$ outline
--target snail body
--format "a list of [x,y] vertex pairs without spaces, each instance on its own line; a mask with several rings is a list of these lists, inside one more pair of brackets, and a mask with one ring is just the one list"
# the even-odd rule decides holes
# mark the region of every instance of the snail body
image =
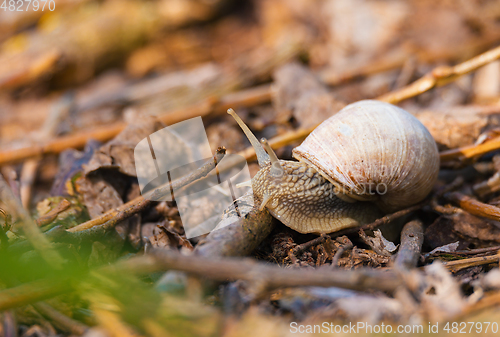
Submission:
[[370,100],[364,100],[349,105],[319,125],[292,153],[299,162],[279,160],[265,140],[260,143],[237,115],[231,112],[251,142],[256,151],[260,169],[251,182],[254,193],[262,210],[265,206],[271,214],[287,226],[301,233],[328,233],[369,223],[385,213],[405,208],[422,200],[428,195],[437,179],[439,168],[439,157],[436,143],[428,131],[414,116],[402,109],[388,103]]

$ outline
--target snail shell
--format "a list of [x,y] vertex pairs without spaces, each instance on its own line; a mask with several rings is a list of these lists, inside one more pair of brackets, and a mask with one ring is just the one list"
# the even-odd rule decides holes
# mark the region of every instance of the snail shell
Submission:
[[404,208],[423,200],[431,190],[437,178],[439,170],[439,155],[435,141],[423,124],[411,114],[400,108],[391,104],[372,100],[364,100],[349,105],[319,125],[305,140],[302,144],[293,150],[293,157],[315,169],[338,189],[339,197],[347,201],[371,201],[384,211],[389,212]]

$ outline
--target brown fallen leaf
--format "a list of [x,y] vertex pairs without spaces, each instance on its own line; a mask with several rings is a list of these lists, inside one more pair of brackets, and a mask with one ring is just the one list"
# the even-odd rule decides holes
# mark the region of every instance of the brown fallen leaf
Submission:
[[289,63],[277,69],[274,73],[275,83],[273,87],[273,104],[278,113],[277,122],[286,122],[293,116],[297,121],[300,127],[307,128],[318,124],[334,114],[346,105],[342,102],[338,101],[329,93],[327,89],[309,69],[297,63]]

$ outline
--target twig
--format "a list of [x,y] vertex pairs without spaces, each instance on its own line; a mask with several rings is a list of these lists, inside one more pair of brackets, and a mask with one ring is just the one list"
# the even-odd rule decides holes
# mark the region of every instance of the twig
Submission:
[[459,270],[475,266],[493,263],[498,263],[499,259],[499,255],[497,254],[495,255],[469,258],[465,259],[449,261],[442,261],[445,267],[449,269],[453,272],[459,271]]
[[497,253],[500,249],[500,246],[494,246],[492,247],[482,248],[466,250],[454,251],[434,251],[431,255],[430,252],[422,255],[421,260],[421,261],[425,262],[426,261],[430,258],[432,257],[436,257],[440,255],[451,255],[455,256],[470,255],[476,255],[489,253],[493,252]]
[[59,253],[51,247],[50,243],[44,235],[40,231],[37,225],[33,221],[30,216],[20,203],[20,201],[14,195],[1,175],[0,176],[0,199],[4,202],[8,209],[8,213],[20,220],[18,223],[21,227],[23,232],[27,239],[44,260],[51,266],[56,269],[60,269],[62,266],[63,260]]
[[395,263],[395,267],[400,268],[407,269],[416,268],[420,255],[424,238],[424,231],[422,222],[419,220],[414,220],[407,223],[403,228],[401,235],[401,242],[398,253],[396,257]]
[[[8,163],[21,161],[30,158],[45,155],[51,153],[59,153],[69,148],[83,148],[90,139],[101,141],[106,141],[113,138],[122,131],[126,127],[126,123],[122,122],[118,122],[102,127],[97,127],[92,130],[88,130],[57,138],[39,145],[8,150],[0,151],[0,166]],[[227,107],[234,106],[234,107],[251,106],[264,103],[269,102],[271,96],[270,85],[253,88],[236,93],[221,96],[219,99],[211,97],[189,106],[169,111],[157,117],[164,123],[171,125],[190,118],[200,116],[206,116],[212,113],[221,113],[227,110]]]
[[336,240],[337,241],[343,244],[340,246],[335,254],[332,259],[331,266],[335,269],[338,265],[339,260],[342,256],[345,251],[349,249],[353,248],[353,243],[345,236],[341,236],[343,237],[337,237]]
[[500,47],[497,47],[457,65],[451,67],[447,66],[439,66],[423,77],[409,85],[393,92],[388,93],[377,98],[379,100],[391,103],[397,103],[409,98],[419,95],[435,87],[451,82],[461,76],[471,72],[483,66],[500,58]]
[[64,199],[61,202],[55,206],[51,211],[35,220],[35,223],[40,227],[49,224],[54,221],[59,214],[67,209],[71,206],[71,204],[68,200]]
[[[108,228],[110,223],[114,225],[113,218],[123,219],[140,211],[147,207],[151,202],[151,200],[145,198],[158,198],[165,193],[170,193],[170,186],[165,187],[161,187],[143,196],[138,197],[119,207],[107,212],[99,217],[86,222],[67,230],[69,232],[77,232],[87,230],[93,227],[105,224],[108,221]],[[172,184],[172,189],[176,190],[190,183],[205,176],[215,168],[216,164],[220,162],[224,156],[226,149],[222,147],[217,149],[213,159],[210,160],[198,169],[190,174],[186,176],[176,180]]]
[[361,230],[365,231],[366,230],[372,230],[384,224],[390,223],[396,219],[404,216],[422,208],[426,203],[424,202],[396,212],[385,216],[361,227],[350,228],[339,231],[331,234],[331,235],[336,237],[357,232]]
[[444,194],[444,197],[451,201],[456,203],[464,210],[472,214],[494,220],[499,221],[500,219],[500,208],[495,206],[483,203],[463,194],[459,192],[452,192]]
[[250,281],[256,281],[265,283],[268,289],[283,287],[316,286],[325,287],[338,287],[362,291],[377,290],[392,292],[401,284],[399,279],[393,273],[364,268],[353,270],[335,270],[321,269],[309,270],[285,268],[257,262],[247,259],[221,258],[217,259],[207,258],[194,255],[186,256],[174,251],[156,250],[149,256],[139,257],[134,259],[150,259],[149,262],[137,260],[132,259],[123,262],[125,264],[130,261],[137,265],[142,263],[166,270],[173,269],[183,271],[195,275],[220,281],[235,280],[239,279]]
[[[120,261],[112,265],[100,268],[96,271],[138,274],[145,274],[169,270],[178,270],[202,277],[224,282],[230,280],[240,279],[255,282],[261,282],[265,284],[267,289],[283,287],[317,286],[324,287],[335,287],[363,291],[377,290],[390,292],[394,292],[402,283],[394,273],[366,268],[361,268],[354,270],[335,270],[319,269],[313,270],[289,269],[258,262],[248,259],[225,258],[221,257],[217,259],[195,255],[186,256],[172,250],[153,250],[151,254],[136,257]],[[75,279],[51,278],[31,282],[0,291],[0,311],[40,301],[73,290],[77,285]]]
[[56,326],[64,332],[68,332],[74,335],[81,335],[85,333],[85,331],[90,328],[84,324],[73,319],[59,312],[49,305],[42,302],[32,304],[33,306],[40,314],[54,322]]
[[496,252],[500,250],[500,246],[492,246],[494,247],[481,248],[466,250],[456,251],[447,253],[445,254],[458,255],[472,255],[486,253],[492,252]]
[[293,248],[293,252],[291,252],[295,255],[299,255],[303,252],[311,247],[322,243],[326,240],[327,236],[324,234],[322,234],[322,235],[314,239],[299,245]]
[[489,141],[488,142],[476,145],[465,146],[460,148],[443,151],[440,154],[441,162],[450,161],[456,159],[464,160],[473,158],[500,149],[500,137],[496,137]]

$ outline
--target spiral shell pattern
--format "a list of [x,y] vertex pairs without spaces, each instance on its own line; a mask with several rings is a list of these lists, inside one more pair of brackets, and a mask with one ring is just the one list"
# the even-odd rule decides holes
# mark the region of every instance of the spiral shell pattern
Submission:
[[355,200],[373,201],[380,209],[389,212],[404,208],[422,200],[428,195],[437,179],[439,168],[439,155],[435,141],[423,124],[411,114],[400,108],[391,104],[372,100],[364,100],[349,105],[325,121],[310,134],[301,145],[293,150],[293,157],[313,167],[324,177],[335,185],[341,193]]

